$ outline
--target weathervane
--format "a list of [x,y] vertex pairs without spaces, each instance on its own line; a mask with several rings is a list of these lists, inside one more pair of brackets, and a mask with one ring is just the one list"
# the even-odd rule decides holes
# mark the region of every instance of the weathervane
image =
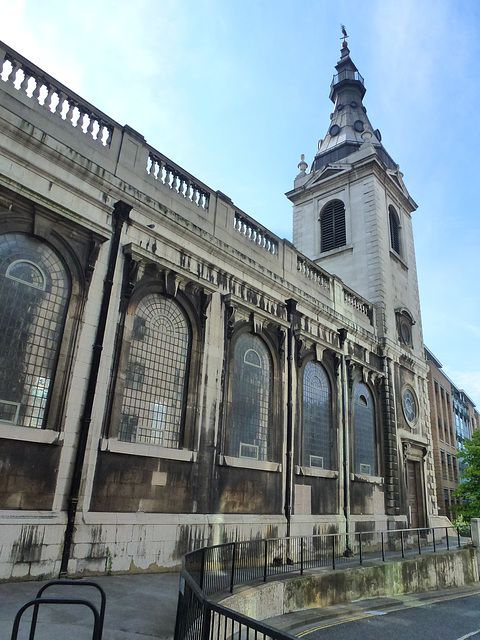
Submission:
[[341,26],[341,28],[343,36],[340,38],[343,42],[342,43],[342,47],[347,47],[346,38],[347,40],[348,36],[345,27],[342,23]]

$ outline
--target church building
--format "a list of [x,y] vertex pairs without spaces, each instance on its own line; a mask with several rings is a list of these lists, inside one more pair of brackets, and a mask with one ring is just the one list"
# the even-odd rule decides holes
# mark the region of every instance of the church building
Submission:
[[110,572],[160,571],[178,568],[182,554],[196,547],[230,541],[339,532],[378,531],[449,524],[438,514],[423,341],[411,216],[417,207],[403,183],[403,176],[367,117],[363,101],[367,89],[344,41],[330,90],[333,112],[310,168],[302,155],[293,189],[286,194],[293,206],[293,243],[278,237],[235,205],[227,195],[211,188],[148,144],[140,132],[119,124],[6,45],[0,42],[0,524],[1,530],[0,579]]

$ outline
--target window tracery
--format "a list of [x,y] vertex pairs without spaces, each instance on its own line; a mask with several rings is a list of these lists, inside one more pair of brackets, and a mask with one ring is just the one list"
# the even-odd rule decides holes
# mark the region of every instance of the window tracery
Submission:
[[303,380],[303,441],[302,462],[304,466],[332,469],[332,455],[331,451],[332,425],[331,395],[330,384],[323,367],[319,363],[311,361],[305,365]]
[[233,360],[231,370],[231,399],[228,420],[228,456],[252,458],[262,461],[269,460],[270,442],[270,423],[273,381],[272,376],[272,360],[267,346],[261,338],[253,334],[247,333],[241,333],[235,342],[233,350]]
[[45,243],[23,234],[5,234],[0,237],[0,421],[27,427],[43,428],[62,337],[71,290],[70,277],[62,261],[51,247]]
[[354,472],[364,475],[377,475],[377,460],[376,439],[375,416],[374,406],[372,394],[366,384],[362,383],[357,383],[354,388],[353,405],[353,410]]
[[143,297],[137,306],[133,326],[123,394],[118,439],[122,441],[153,444],[177,449],[180,445],[186,393],[187,376],[191,343],[191,331],[186,314],[176,301],[152,292]]

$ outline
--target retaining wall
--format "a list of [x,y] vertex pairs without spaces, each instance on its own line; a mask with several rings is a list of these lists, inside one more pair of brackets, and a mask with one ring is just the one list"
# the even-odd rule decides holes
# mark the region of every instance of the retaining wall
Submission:
[[472,584],[479,579],[476,551],[472,546],[464,548],[408,558],[398,562],[378,563],[346,569],[325,571],[289,578],[283,581],[270,582],[256,587],[248,587],[222,600],[221,604],[233,610],[256,619],[261,620],[310,608],[318,608],[351,601],[361,598],[398,595]]

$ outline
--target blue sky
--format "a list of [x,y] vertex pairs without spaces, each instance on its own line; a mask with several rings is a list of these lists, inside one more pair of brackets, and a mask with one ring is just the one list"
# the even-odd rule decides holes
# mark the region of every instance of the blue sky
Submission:
[[340,23],[347,25],[351,55],[364,78],[367,91],[364,101],[372,126],[380,129],[386,149],[400,166],[407,188],[419,207],[413,217],[425,343],[443,364],[446,374],[480,406],[480,219],[477,193],[480,139],[480,2],[476,0],[304,0],[135,0],[84,0],[80,3],[51,0],[0,0],[0,38],[120,123],[136,128],[152,145],[214,189],[224,191],[236,205],[281,237],[291,238],[292,209],[284,193],[292,188],[302,152],[309,164],[330,123],[329,86],[340,51]]

